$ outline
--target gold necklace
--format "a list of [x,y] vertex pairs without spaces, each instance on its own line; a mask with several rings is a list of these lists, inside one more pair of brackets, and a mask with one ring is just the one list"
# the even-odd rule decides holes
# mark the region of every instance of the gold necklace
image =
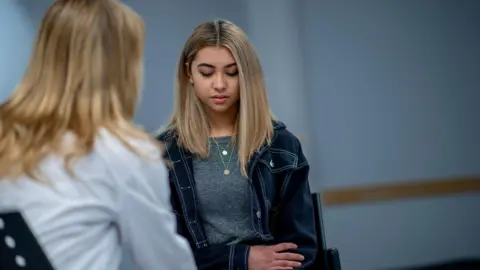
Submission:
[[230,173],[229,167],[233,154],[233,150],[230,154],[230,157],[228,161],[227,166],[225,163],[222,155],[226,155],[229,153],[225,150],[227,149],[223,149],[220,152],[221,148],[219,144],[216,140],[215,138],[212,138],[215,143],[217,147],[218,152],[219,152],[222,163],[224,167],[224,175],[229,175]]

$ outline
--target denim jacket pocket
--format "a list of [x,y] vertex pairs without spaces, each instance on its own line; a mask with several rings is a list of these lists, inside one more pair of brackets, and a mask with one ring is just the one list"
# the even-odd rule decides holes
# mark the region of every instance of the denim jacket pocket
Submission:
[[298,156],[295,154],[285,150],[270,148],[265,154],[260,157],[258,168],[259,173],[259,177],[265,189],[267,198],[273,207],[275,205],[277,196],[282,193],[283,186],[285,183],[285,179],[288,179],[289,175],[298,165]]

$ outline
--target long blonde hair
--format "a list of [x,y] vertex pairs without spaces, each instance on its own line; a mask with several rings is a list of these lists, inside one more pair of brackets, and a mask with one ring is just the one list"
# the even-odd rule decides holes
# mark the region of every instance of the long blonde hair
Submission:
[[[15,178],[25,174],[35,178],[38,165],[45,156],[54,153],[59,153],[67,160],[87,154],[92,150],[100,128],[105,128],[126,144],[126,135],[141,138],[149,138],[147,134],[139,130],[131,123],[134,113],[141,86],[143,49],[145,32],[143,20],[132,10],[116,0],[57,0],[50,7],[43,18],[29,64],[25,74],[20,83],[6,102],[0,105],[0,178]],[[65,149],[64,140],[65,134],[74,133],[76,140]]]
[[193,154],[203,157],[207,157],[209,153],[208,141],[209,131],[209,123],[200,100],[196,96],[189,79],[189,69],[198,51],[207,46],[224,46],[230,50],[237,64],[239,75],[240,95],[239,110],[237,119],[235,140],[238,146],[238,155],[242,175],[247,176],[247,164],[252,155],[262,147],[265,143],[269,143],[273,134],[272,115],[268,101],[262,68],[254,47],[245,34],[240,28],[231,22],[224,20],[214,20],[198,25],[186,42],[178,62],[175,86],[175,93],[174,112],[170,122],[170,127],[177,133],[179,145]]

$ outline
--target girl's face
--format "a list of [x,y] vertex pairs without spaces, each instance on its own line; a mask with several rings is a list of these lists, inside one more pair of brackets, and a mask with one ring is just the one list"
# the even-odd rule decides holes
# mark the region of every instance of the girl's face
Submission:
[[197,96],[203,104],[206,111],[212,113],[224,113],[232,110],[236,110],[239,99],[239,82],[237,65],[233,56],[228,48],[221,46],[209,46],[198,51],[190,67],[191,74],[190,81],[193,85]]

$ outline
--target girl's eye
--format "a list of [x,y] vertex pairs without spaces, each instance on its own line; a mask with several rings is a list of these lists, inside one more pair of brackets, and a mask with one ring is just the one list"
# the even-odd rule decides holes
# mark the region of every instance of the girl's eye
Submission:
[[237,76],[238,75],[238,71],[233,71],[235,72],[226,72],[227,75],[233,77]]
[[200,72],[200,74],[204,77],[209,77],[213,75],[213,73]]

